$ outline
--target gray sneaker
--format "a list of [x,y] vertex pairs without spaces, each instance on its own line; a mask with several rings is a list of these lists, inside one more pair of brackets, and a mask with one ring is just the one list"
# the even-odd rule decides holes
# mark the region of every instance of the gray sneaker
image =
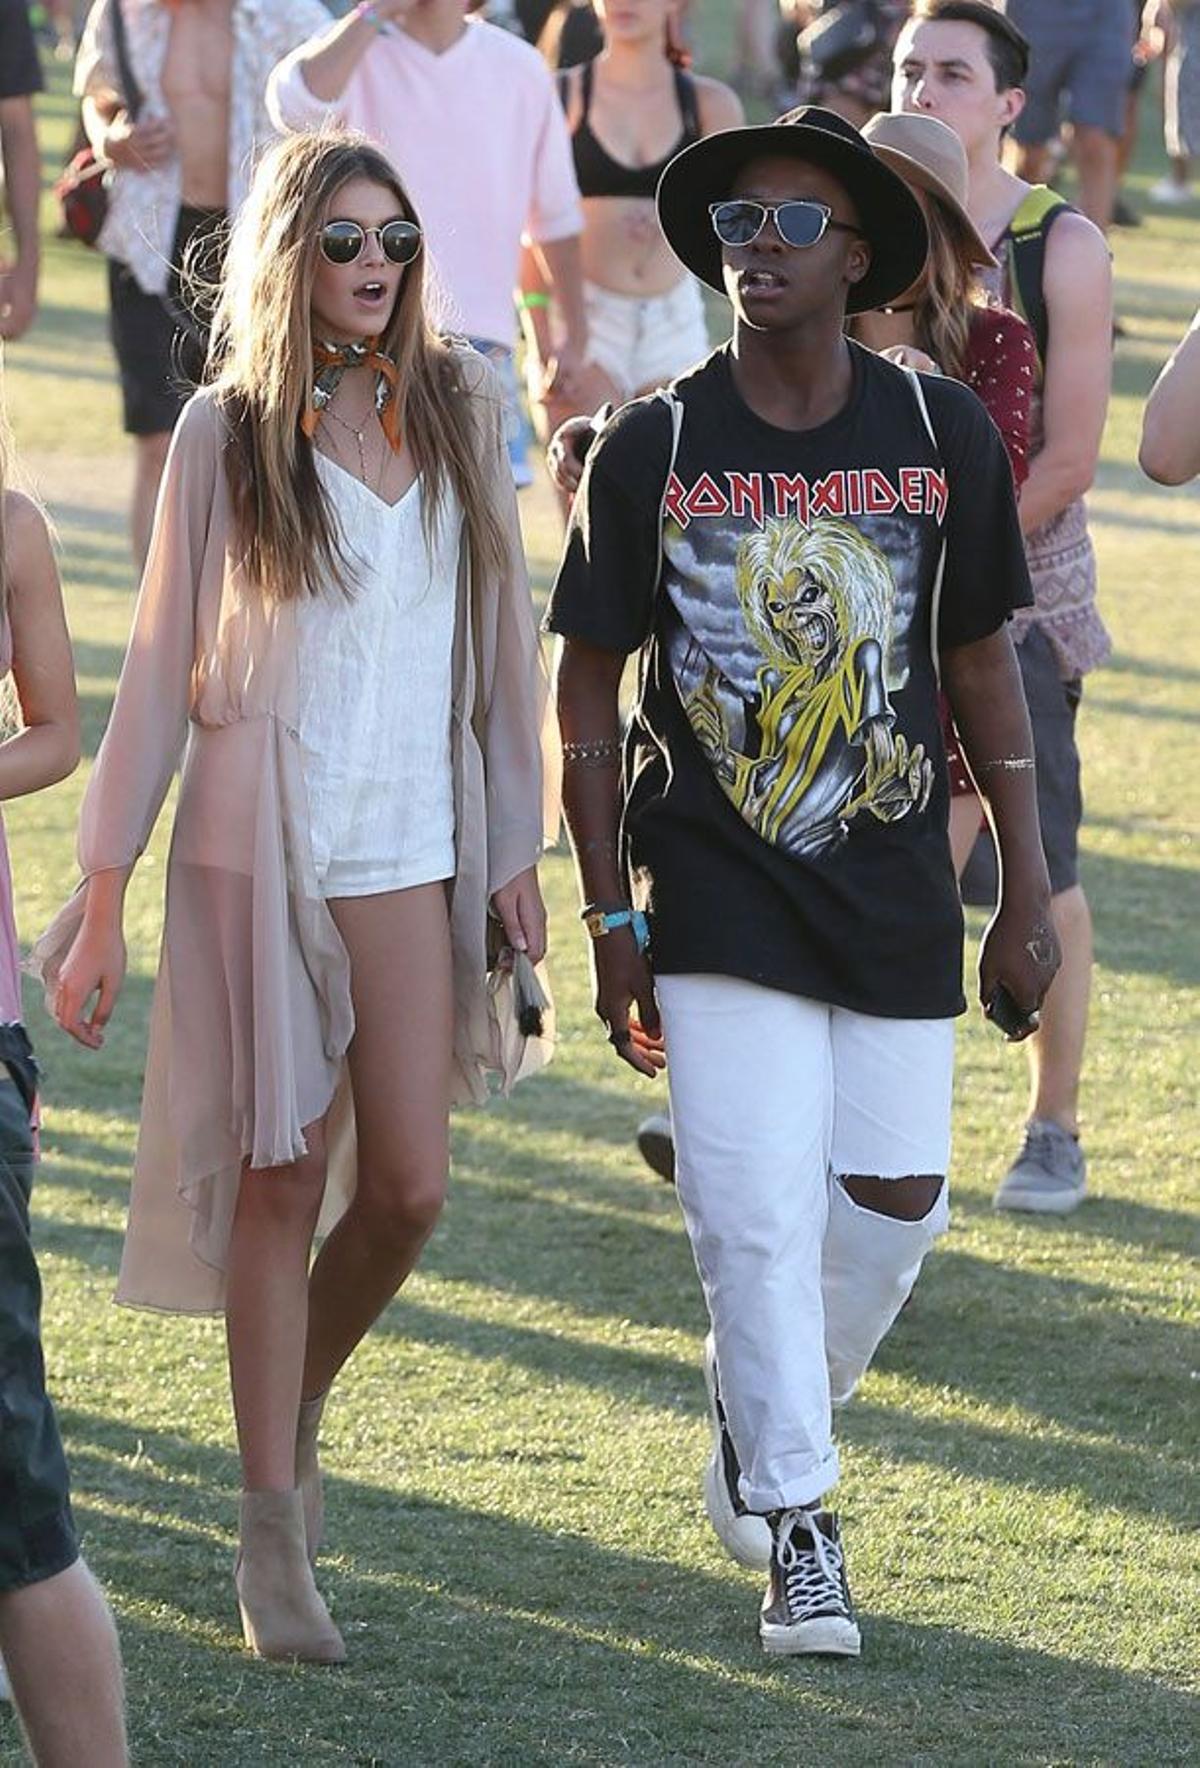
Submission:
[[1072,1212],[1083,1199],[1086,1188],[1086,1160],[1077,1138],[1053,1121],[1035,1118],[1028,1122],[1021,1152],[1004,1177],[993,1199],[994,1209],[1063,1215]]

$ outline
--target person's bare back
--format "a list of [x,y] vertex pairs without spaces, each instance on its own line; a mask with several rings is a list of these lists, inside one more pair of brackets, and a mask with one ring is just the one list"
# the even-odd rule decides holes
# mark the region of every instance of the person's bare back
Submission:
[[171,113],[182,172],[182,201],[186,206],[224,208],[228,200],[228,142],[233,40],[232,23],[232,0],[183,0],[174,13],[162,81],[163,94]]

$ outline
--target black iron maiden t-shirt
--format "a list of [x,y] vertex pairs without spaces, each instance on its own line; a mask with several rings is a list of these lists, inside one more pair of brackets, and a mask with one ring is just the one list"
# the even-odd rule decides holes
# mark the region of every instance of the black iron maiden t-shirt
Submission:
[[[943,651],[991,635],[1030,594],[1008,460],[998,434],[975,395],[953,381],[921,377],[934,443],[908,375],[854,344],[851,398],[837,416],[811,431],[778,430],[755,415],[737,393],[725,348],[674,385],[684,413],[675,465],[668,481],[673,419],[663,399],[639,400],[618,413],[592,447],[547,618],[549,629],[623,654],[642,649],[640,695],[627,739],[624,835],[637,890],[649,909],[656,972],[726,974],[877,1016],[944,1017],[962,1011],[962,918],[947,839],[948,789],[930,631]],[[945,563],[935,616],[935,588],[943,545]]]

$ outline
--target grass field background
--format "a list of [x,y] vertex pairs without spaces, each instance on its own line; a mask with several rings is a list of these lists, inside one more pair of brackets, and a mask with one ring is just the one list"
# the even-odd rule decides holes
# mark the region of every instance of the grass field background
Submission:
[[[988,1202],[1023,1119],[1023,1064],[972,1016],[962,1025],[951,1230],[842,1427],[845,1473],[839,1496],[867,1644],[861,1665],[764,1661],[754,1633],[758,1583],[723,1557],[701,1514],[703,1311],[671,1192],[638,1167],[630,1132],[658,1096],[615,1063],[592,1022],[572,885],[561,854],[546,864],[561,1033],[555,1065],[506,1104],[455,1119],[453,1201],[420,1269],[340,1382],[328,1416],[329,1550],[319,1573],[352,1652],[344,1671],[263,1666],[242,1653],[230,1576],[238,1485],[220,1325],[131,1314],[112,1307],[160,921],[166,819],[130,895],[131,978],[104,1053],[89,1057],[52,1030],[31,990],[28,1015],[45,1064],[46,1134],[35,1212],[46,1287],[46,1347],[68,1443],[85,1546],[117,1609],[126,1656],[135,1761],[152,1765],[437,1764],[1180,1764],[1200,1758],[1196,1534],[1197,1069],[1199,1053],[1200,502],[1148,486],[1134,465],[1141,400],[1199,297],[1200,213],[1160,215],[1115,241],[1124,338],[1092,512],[1116,657],[1089,683],[1081,727],[1088,791],[1083,874],[1096,911],[1098,968],[1084,1107],[1093,1196],[1066,1222],[995,1218]],[[49,239],[38,325],[7,354],[6,395],[20,451],[58,521],[90,758],[101,733],[128,629],[132,586],[121,511],[128,481],[96,256]],[[28,941],[73,886],[72,832],[88,761],[70,783],[7,808],[22,936]],[[556,520],[542,485],[524,503],[528,548],[539,596],[555,564]],[[71,118],[60,76],[41,106],[49,173]],[[728,59],[727,6],[702,8],[708,66]],[[0,1717],[0,1759],[18,1759],[15,1724]],[[1149,125],[1135,195],[1156,171]]]

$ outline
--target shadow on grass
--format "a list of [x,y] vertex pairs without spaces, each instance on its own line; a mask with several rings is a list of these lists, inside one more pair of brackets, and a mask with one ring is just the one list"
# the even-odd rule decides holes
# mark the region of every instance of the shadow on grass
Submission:
[[1183,683],[1191,685],[1200,683],[1200,668],[1191,667],[1173,660],[1138,657],[1116,651],[1104,666],[1106,674],[1132,675],[1139,678]]
[[[1066,1230],[1061,1218],[1051,1219],[1030,1215],[1021,1218],[1020,1231],[1027,1236],[1045,1234],[1048,1238],[1066,1232],[1073,1238],[1104,1239],[1116,1247],[1140,1247],[1149,1252],[1193,1256],[1200,1252],[1200,1219],[1195,1215],[1120,1198],[1089,1195],[1083,1208],[1073,1214]],[[956,1218],[970,1217],[993,1225],[996,1214],[989,1199],[960,1191],[953,1194]]]
[[[1195,1710],[1185,1695],[1155,1679],[941,1625],[919,1625],[871,1612],[891,1605],[895,1590],[887,1571],[861,1595],[868,1655],[861,1665],[764,1661],[754,1636],[757,1585],[731,1569],[694,1569],[498,1515],[332,1477],[327,1480],[329,1526],[338,1557],[320,1566],[320,1581],[346,1634],[351,1662],[339,1672],[258,1664],[241,1656],[229,1579],[237,1467],[229,1452],[76,1410],[64,1415],[89,1557],[120,1606],[135,1605],[134,1617],[123,1621],[135,1760],[147,1764],[185,1759],[210,1765],[342,1761],[395,1764],[738,1763],[894,1763],[900,1760],[1185,1762]],[[947,1737],[963,1737],[964,1711],[971,1716],[962,1756],[947,1755]],[[1036,1753],[1013,1747],[1013,1737],[1037,1740]]]
[[1097,963],[1115,972],[1154,975],[1184,988],[1200,984],[1200,941],[1195,936],[1200,912],[1200,878],[1194,870],[1181,865],[1167,865],[1088,850],[1083,857],[1082,870],[1095,921],[1095,951]]

